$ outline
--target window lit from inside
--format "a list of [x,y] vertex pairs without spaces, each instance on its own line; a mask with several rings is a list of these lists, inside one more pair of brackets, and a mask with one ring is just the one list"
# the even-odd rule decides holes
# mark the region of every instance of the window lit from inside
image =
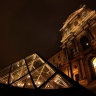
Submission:
[[93,65],[95,73],[96,75],[96,58],[95,56],[92,60]]

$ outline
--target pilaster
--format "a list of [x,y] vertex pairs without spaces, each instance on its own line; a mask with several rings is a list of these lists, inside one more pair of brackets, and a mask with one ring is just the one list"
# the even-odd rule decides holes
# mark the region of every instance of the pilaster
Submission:
[[81,58],[79,58],[78,62],[79,60],[79,64],[81,69],[81,78],[83,79],[87,78],[86,77],[84,66],[83,59]]
[[72,64],[73,63],[69,62],[70,74],[72,79],[73,79],[73,75],[72,68]]
[[83,79],[82,78],[82,71],[81,66],[79,61],[77,61],[78,65],[78,69],[79,75],[79,80]]

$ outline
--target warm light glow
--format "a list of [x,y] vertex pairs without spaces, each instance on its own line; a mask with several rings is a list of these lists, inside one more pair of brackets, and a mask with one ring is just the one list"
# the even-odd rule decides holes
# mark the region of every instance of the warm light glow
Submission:
[[16,65],[19,67],[19,64]]
[[25,63],[24,59],[22,62],[22,65],[26,64]]
[[11,75],[12,79],[14,79],[13,75]]
[[[27,63],[23,65],[22,64],[21,66],[22,62],[18,63],[18,62],[14,65],[10,67],[12,69],[10,73],[10,69],[8,69],[9,74],[8,72],[7,75],[0,74],[1,75],[0,78],[0,83],[5,83],[7,86],[7,84],[11,86],[11,85],[17,87],[26,88],[30,88],[34,89],[36,85],[37,88],[46,89],[52,89],[67,88],[72,86],[69,85],[68,87],[66,83],[65,85],[65,82],[64,82],[66,78],[64,79],[63,80],[62,74],[59,73],[54,69],[44,61],[45,62],[42,66],[41,61],[39,67],[38,65],[36,65],[40,63],[36,63],[34,64],[30,67],[34,67],[32,66],[34,65],[35,70],[29,70],[29,73],[27,68],[24,68],[24,66],[29,67],[30,63],[28,61],[28,66]],[[35,58],[37,59],[30,62],[34,63],[32,62],[37,61],[39,60],[39,56],[38,58]],[[4,69],[0,71],[1,72],[7,71]],[[54,73],[57,72],[56,74]],[[43,86],[40,86],[41,85]]]
[[21,87],[25,86],[24,85],[24,83],[18,83],[17,85]]
[[87,47],[89,44],[90,43],[86,43]]
[[27,78],[30,78],[30,75],[28,75]]
[[27,84],[30,85],[30,83]]
[[54,82],[57,82],[57,80],[54,80]]
[[20,83],[16,84],[19,86],[20,86]]
[[24,83],[22,83],[21,86],[24,86]]
[[39,86],[40,84],[42,83],[38,81]]
[[95,59],[94,57],[93,62],[94,67],[96,67],[96,57]]

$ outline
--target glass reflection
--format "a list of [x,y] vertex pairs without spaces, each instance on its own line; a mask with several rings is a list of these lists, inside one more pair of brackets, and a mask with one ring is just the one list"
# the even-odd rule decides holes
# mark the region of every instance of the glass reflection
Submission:
[[43,87],[41,88],[43,89],[55,89],[53,85],[49,83],[48,83]]
[[42,65],[43,65],[43,63],[39,58],[36,60],[34,60],[28,64],[28,67],[31,72],[32,70],[37,68]]
[[[63,77],[59,74],[55,75],[57,74],[53,74],[57,71],[55,70],[46,63],[45,62],[44,60],[37,55],[36,54],[32,54],[34,55],[28,56],[28,57],[17,62],[12,64],[12,67],[11,65],[0,71],[0,83],[8,84],[8,80],[10,85],[19,87],[24,88],[29,88],[34,89],[32,81],[34,81],[34,83],[37,87],[37,88],[41,86],[41,85],[43,86],[42,89],[55,89],[64,88],[68,88],[72,86],[67,80],[63,78],[64,76]],[[30,79],[30,74],[29,76],[30,72],[32,77]],[[44,86],[41,84],[45,83]],[[28,62],[25,62],[26,61]],[[32,79],[34,80],[31,80]]]
[[0,83],[8,84],[8,79],[9,75],[8,74],[2,77],[0,77]]
[[44,89],[54,89],[67,88],[71,87],[73,85],[68,84],[65,79],[58,74],[59,75],[57,75],[50,80],[49,83],[48,83],[43,87],[41,88]]
[[0,77],[1,77],[9,73],[10,69],[10,66],[7,66],[7,67],[1,70],[0,73]]
[[34,88],[32,82],[30,78],[30,75],[28,75],[24,77],[12,84],[13,86],[25,88],[29,88],[33,89]]
[[25,60],[23,59],[19,61],[12,64],[11,72],[12,71],[13,71],[17,69],[25,64]]
[[32,74],[32,77],[37,87],[38,87],[42,84],[49,78],[54,74],[54,70],[47,65],[45,63],[44,65],[40,67],[30,74]]
[[27,74],[28,72],[27,67],[26,69],[26,65],[22,66],[19,68],[10,73],[10,83],[11,83],[23,76]]
[[38,55],[37,54],[33,54],[25,58],[27,63],[29,63],[34,60],[38,58]]

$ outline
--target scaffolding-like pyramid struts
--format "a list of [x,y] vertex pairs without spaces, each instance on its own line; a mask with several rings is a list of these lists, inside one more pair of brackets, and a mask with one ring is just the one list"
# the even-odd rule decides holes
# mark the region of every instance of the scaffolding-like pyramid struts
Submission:
[[[0,83],[2,83],[6,85],[6,84],[10,86],[16,87],[17,88],[19,87],[25,89],[63,89],[78,88],[75,90],[79,90],[78,92],[84,93],[85,94],[89,92],[90,94],[90,91],[85,88],[84,87],[80,85],[69,77],[67,76],[62,72],[54,66],[51,64],[46,60],[39,55],[38,56],[35,52],[35,54],[33,54],[12,64],[8,66],[0,71]],[[84,91],[85,89],[86,91],[86,92]],[[61,94],[57,95],[59,96]]]

